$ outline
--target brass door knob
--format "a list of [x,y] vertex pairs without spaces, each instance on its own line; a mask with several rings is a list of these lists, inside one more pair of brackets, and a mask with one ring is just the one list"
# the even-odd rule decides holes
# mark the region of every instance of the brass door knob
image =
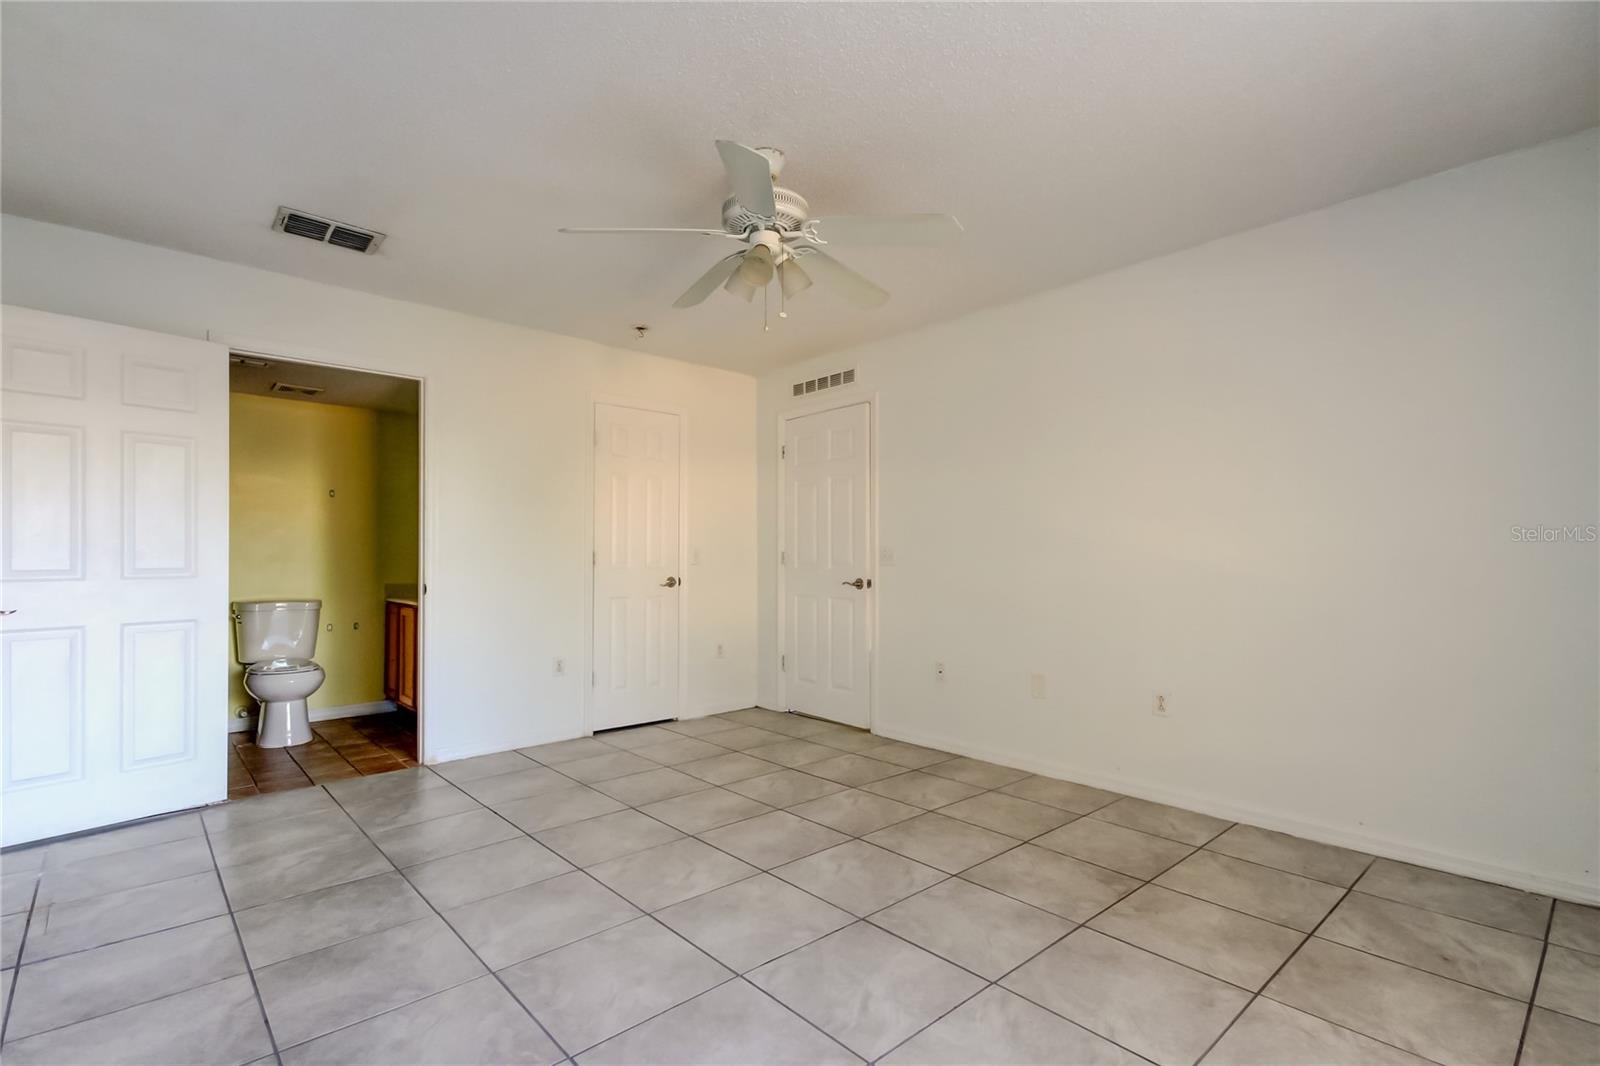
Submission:
[[674,576],[669,576],[666,581],[661,583],[661,587],[673,588],[678,586],[680,583],[678,579]]
[[853,581],[845,581],[840,584],[855,588],[859,590],[865,588],[867,584],[864,578],[858,578]]

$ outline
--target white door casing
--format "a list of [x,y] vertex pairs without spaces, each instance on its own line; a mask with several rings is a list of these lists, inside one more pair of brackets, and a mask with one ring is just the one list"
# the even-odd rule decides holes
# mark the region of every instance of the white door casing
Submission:
[[785,705],[792,710],[863,728],[871,725],[871,623],[874,594],[870,404],[860,403],[786,419],[783,424],[781,553],[783,657],[781,676]]
[[679,415],[604,403],[595,405],[594,464],[593,665],[590,729],[598,730],[674,718],[679,715],[682,571],[680,557],[681,484]]
[[6,306],[0,313],[0,604],[0,726],[0,826],[9,845],[222,800],[226,795],[228,626],[228,359],[221,345]]

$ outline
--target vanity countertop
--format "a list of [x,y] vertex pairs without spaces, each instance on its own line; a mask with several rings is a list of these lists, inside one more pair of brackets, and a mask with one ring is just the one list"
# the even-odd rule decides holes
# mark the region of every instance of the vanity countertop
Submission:
[[412,606],[417,607],[417,599],[394,596],[386,597],[386,602]]

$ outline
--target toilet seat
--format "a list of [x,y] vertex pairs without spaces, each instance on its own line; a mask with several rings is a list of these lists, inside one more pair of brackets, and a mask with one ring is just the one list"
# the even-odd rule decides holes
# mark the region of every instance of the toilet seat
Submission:
[[245,673],[251,675],[279,675],[305,673],[321,668],[314,661],[306,659],[288,659],[259,663],[253,663],[246,667]]

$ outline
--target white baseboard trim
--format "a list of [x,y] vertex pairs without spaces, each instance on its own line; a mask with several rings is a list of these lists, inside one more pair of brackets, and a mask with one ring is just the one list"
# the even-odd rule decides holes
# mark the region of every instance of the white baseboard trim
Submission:
[[[387,699],[363,703],[330,707],[313,708],[309,712],[309,719],[314,722],[384,713],[397,710],[397,705]],[[229,733],[255,730],[257,714],[253,713],[246,717],[235,717],[230,720]]]
[[955,753],[1047,776],[1069,780],[1230,820],[1295,835],[1303,838],[1585,904],[1600,904],[1600,886],[1550,877],[1328,825],[1301,821],[1192,793],[1051,761],[965,744],[922,731],[875,727],[873,731],[884,737]]
[[[430,765],[505,751],[538,746],[591,736],[593,731],[586,730],[577,734],[555,735],[521,740],[515,743],[506,742],[485,746],[474,746],[466,748],[442,750],[436,753],[430,752],[425,764]],[[707,710],[697,713],[681,715],[677,720],[684,721],[742,709],[753,709],[755,704],[741,704],[735,707],[727,707],[721,710]]]

